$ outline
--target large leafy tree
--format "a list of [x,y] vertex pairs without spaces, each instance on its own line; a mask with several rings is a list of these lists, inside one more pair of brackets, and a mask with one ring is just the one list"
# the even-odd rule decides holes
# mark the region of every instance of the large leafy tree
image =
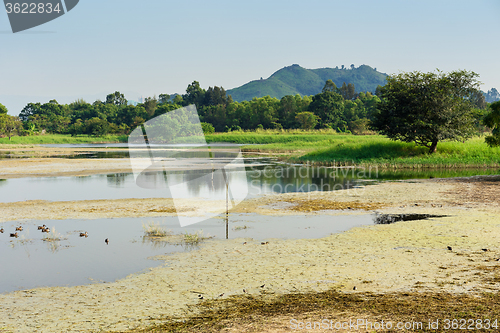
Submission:
[[311,129],[315,127],[318,121],[318,116],[315,115],[311,112],[301,112],[296,115],[296,121],[300,124],[302,129]]
[[491,147],[500,146],[500,100],[491,104],[490,107],[492,111],[484,118],[485,125],[493,129],[491,136],[486,137],[486,143]]
[[4,135],[8,136],[9,140],[11,140],[11,137],[15,135],[19,135],[21,134],[23,130],[23,126],[21,121],[20,121],[18,117],[10,116],[5,113],[0,113],[0,134],[4,134]]
[[145,109],[147,113],[150,118],[154,116],[156,109],[157,109],[158,101],[155,96],[151,97],[146,98],[143,104],[143,106]]
[[0,102],[0,114],[7,114],[8,112],[7,108],[2,104]]
[[165,104],[169,103],[170,99],[170,95],[168,94],[160,94],[158,98],[158,103],[161,104]]
[[203,105],[209,106],[218,105],[222,104],[226,106],[233,101],[231,96],[226,96],[226,92],[224,88],[215,86],[216,87],[209,87],[207,91],[205,93],[203,101]]
[[119,106],[126,106],[128,102],[124,95],[118,91],[114,91],[116,92],[107,95],[106,100],[106,104],[113,104]]
[[339,120],[343,114],[344,100],[341,95],[331,91],[326,91],[312,97],[312,101],[309,106],[309,110],[319,117],[319,124],[323,127],[328,126],[332,126],[336,127]]
[[328,91],[332,92],[336,92],[337,88],[334,82],[330,79],[328,79],[325,83],[325,84],[322,90],[323,93]]
[[28,103],[19,114],[19,118],[23,121],[28,121],[29,117],[40,114],[42,113],[41,108],[41,103]]
[[[296,123],[296,114],[301,111],[299,106],[297,104],[297,100],[293,95],[288,95],[283,97],[280,101],[280,106],[278,110],[278,117],[280,122],[284,128],[288,129],[294,127]],[[301,99],[300,95],[298,95],[298,98]]]
[[429,148],[429,153],[435,153],[438,141],[447,140],[464,140],[472,136],[474,129],[474,120],[473,113],[475,98],[479,90],[478,74],[463,70],[446,73],[440,71],[436,73],[406,72],[387,77],[387,84],[380,89],[381,102],[377,106],[377,110],[373,116],[371,127],[392,139],[415,143]]
[[[182,101],[183,101],[185,105],[195,104],[198,110],[203,103],[205,96],[205,90],[201,88],[199,83],[198,81],[194,81],[187,87],[186,92],[186,94],[182,96]],[[179,104],[179,102],[174,99],[174,103]]]

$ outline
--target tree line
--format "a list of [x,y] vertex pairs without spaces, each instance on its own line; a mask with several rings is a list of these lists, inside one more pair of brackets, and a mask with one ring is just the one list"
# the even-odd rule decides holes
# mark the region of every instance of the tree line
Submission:
[[[128,134],[136,127],[153,118],[184,106],[195,104],[197,108],[205,132],[224,132],[242,130],[269,129],[309,129],[329,128],[339,132],[363,134],[373,130],[386,134],[390,133],[381,117],[383,111],[390,115],[396,104],[389,103],[394,94],[392,89],[403,77],[388,77],[388,83],[383,87],[379,86],[373,95],[371,92],[357,92],[354,85],[345,83],[338,88],[332,80],[326,81],[321,93],[311,96],[289,95],[279,99],[267,96],[241,102],[233,101],[223,87],[201,88],[197,80],[188,85],[185,94],[172,96],[165,94],[146,98],[143,102],[136,105],[130,104],[122,93],[117,91],[106,96],[105,101],[97,100],[91,104],[81,99],[69,104],[60,104],[55,100],[51,100],[47,103],[28,103],[17,117],[8,116],[6,108],[0,104],[0,135],[31,135],[39,133],[53,133],[77,135],[102,136],[108,134]],[[476,132],[485,130],[482,120],[489,111],[488,104],[479,90],[472,89],[470,95],[466,96],[471,108],[469,123],[473,124]],[[419,115],[414,109],[403,108],[410,115]],[[421,91],[422,96],[428,96],[426,88]],[[440,106],[436,105],[434,111],[437,115]],[[400,94],[415,93],[409,90]],[[403,119],[400,124],[403,126],[407,120]],[[452,113],[448,119],[455,119]],[[441,140],[444,136],[436,134]],[[392,123],[389,115],[388,124]]]
[[254,98],[250,101],[236,102],[228,95],[223,87],[210,87],[206,89],[201,88],[199,82],[195,81],[188,86],[185,94],[171,96],[167,94],[145,98],[143,102],[136,105],[130,104],[122,93],[117,91],[106,96],[105,101],[97,100],[91,104],[81,99],[69,104],[61,104],[54,100],[44,103],[28,103],[17,117],[8,116],[6,108],[2,105],[0,112],[3,116],[0,121],[0,133],[8,136],[17,135],[30,135],[42,133],[100,136],[107,134],[129,134],[134,128],[155,117],[187,105],[195,104],[206,131],[225,132],[239,130],[272,129],[294,129],[331,128],[341,132],[361,132],[367,129],[366,125],[379,101],[378,97],[368,92],[356,93],[354,85],[350,84],[337,88],[332,81],[328,79],[322,92],[313,96],[286,96],[280,99],[269,97]]

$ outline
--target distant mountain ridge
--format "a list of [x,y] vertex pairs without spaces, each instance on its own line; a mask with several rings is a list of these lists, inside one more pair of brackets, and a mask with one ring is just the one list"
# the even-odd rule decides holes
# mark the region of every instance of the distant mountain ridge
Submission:
[[227,94],[232,96],[233,100],[238,101],[250,100],[255,97],[271,96],[280,99],[284,96],[289,95],[314,95],[320,93],[327,80],[330,79],[340,88],[345,81],[346,84],[353,83],[357,92],[366,91],[374,92],[378,85],[385,86],[387,74],[379,72],[374,68],[367,65],[362,65],[356,68],[352,64],[350,68],[330,68],[308,69],[302,67],[296,64],[282,68],[274,73],[267,79],[255,80],[236,88],[228,90]]

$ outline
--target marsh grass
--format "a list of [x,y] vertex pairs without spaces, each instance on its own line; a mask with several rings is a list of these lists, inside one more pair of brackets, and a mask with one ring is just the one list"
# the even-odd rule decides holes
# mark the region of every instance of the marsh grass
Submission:
[[250,227],[246,225],[242,225],[244,226],[237,226],[232,229],[235,231],[237,231],[249,229]]
[[42,239],[44,241],[50,242],[54,242],[59,241],[65,239],[62,235],[55,230],[55,228],[52,228],[50,232],[44,235]]
[[126,135],[107,135],[100,137],[91,137],[84,135],[80,135],[72,137],[71,135],[59,134],[47,134],[43,135],[21,136],[16,136],[12,137],[10,141],[7,137],[3,138],[0,138],[0,145],[6,144],[7,145],[16,145],[23,144],[21,145],[34,144],[67,144],[90,143],[98,143],[121,142],[127,142],[128,136]]
[[143,242],[147,241],[153,243],[154,246],[158,247],[162,246],[166,246],[166,244],[174,244],[181,245],[194,246],[198,245],[205,240],[212,238],[214,238],[208,235],[204,235],[202,230],[193,233],[189,233],[173,234],[172,232],[161,227],[159,223],[150,222],[142,225],[144,232]]
[[[360,166],[377,166],[382,168],[405,169],[448,168],[483,168],[500,167],[500,147],[491,148],[486,145],[484,136],[476,137],[464,142],[451,141],[438,143],[437,152],[433,154],[428,154],[428,149],[411,143],[392,141],[382,135],[356,135],[337,133],[333,130],[296,130],[273,130],[237,131],[226,133],[217,133],[206,135],[207,142],[226,142],[242,144],[252,144],[252,146],[245,146],[241,149],[248,154],[267,154],[287,162],[302,163],[309,163],[314,165],[341,166],[351,165]],[[49,134],[40,136],[13,137],[11,142],[6,138],[0,138],[0,144],[5,144],[5,148],[19,145],[59,143],[126,142],[128,136],[120,135],[110,135],[97,138],[85,136],[56,135]],[[179,138],[180,142],[189,142],[190,138]]]
[[142,227],[143,229],[146,237],[163,237],[172,236],[171,232],[166,230],[161,227],[159,223],[149,222],[151,223],[143,224]]
[[203,241],[214,237],[207,235],[203,235],[203,231],[198,231],[194,233],[187,233],[187,232],[182,235],[183,237],[183,243],[187,245],[197,245]]
[[443,319],[489,319],[493,322],[500,312],[500,297],[497,293],[469,294],[429,293],[392,293],[384,294],[362,293],[343,293],[333,290],[317,293],[296,293],[281,295],[271,295],[265,294],[258,296],[249,295],[233,296],[226,299],[206,300],[190,308],[195,315],[190,318],[168,318],[160,325],[146,329],[128,331],[132,332],[219,332],[228,329],[239,332],[276,331],[289,331],[291,318],[307,321],[318,321],[324,318],[336,321],[349,321],[349,318],[391,322],[395,326],[397,322],[423,322],[423,330],[416,329],[404,330],[408,332],[425,332],[429,321],[439,320],[439,328],[431,332],[449,332],[443,324]]
[[243,147],[246,152],[269,153],[275,155],[281,160],[289,162],[308,163],[312,165],[341,166],[377,166],[383,168],[405,169],[440,168],[483,168],[500,167],[500,147],[492,148],[488,147],[484,141],[484,137],[476,137],[464,142],[449,141],[438,143],[437,152],[429,155],[428,148],[417,146],[413,143],[407,143],[396,141],[392,141],[382,136],[376,135],[365,136],[345,135],[333,135],[326,140],[304,142],[299,140],[285,143],[274,143]]

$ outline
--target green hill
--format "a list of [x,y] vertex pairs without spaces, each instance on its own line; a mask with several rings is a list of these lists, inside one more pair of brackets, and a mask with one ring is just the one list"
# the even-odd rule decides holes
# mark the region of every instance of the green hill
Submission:
[[306,69],[296,64],[282,68],[273,74],[267,79],[255,80],[244,85],[227,91],[228,94],[236,101],[250,100],[254,97],[262,97],[268,95],[272,97],[281,98],[286,95],[315,95],[321,91],[327,79],[331,79],[339,88],[344,83],[354,83],[357,92],[366,91],[374,92],[378,85],[384,85],[387,74],[379,72],[367,65],[362,65],[357,68],[344,69],[334,68]]

